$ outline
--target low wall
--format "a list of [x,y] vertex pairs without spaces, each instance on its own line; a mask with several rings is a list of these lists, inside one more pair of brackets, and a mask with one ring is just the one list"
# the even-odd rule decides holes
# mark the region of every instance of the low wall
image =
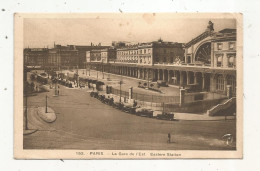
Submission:
[[162,111],[163,109],[163,104],[164,106],[164,111],[167,112],[174,112],[193,113],[201,113],[205,112],[210,108],[220,103],[223,99],[215,99],[211,100],[205,100],[197,101],[189,103],[186,103],[181,106],[179,106],[179,104],[168,103],[162,104],[164,103],[155,103],[139,101],[137,99],[137,105],[154,110],[158,110]]

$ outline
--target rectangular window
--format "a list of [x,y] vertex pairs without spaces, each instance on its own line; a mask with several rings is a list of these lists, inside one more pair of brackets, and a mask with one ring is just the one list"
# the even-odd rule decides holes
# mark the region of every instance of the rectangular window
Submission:
[[217,58],[217,67],[221,67],[222,65],[223,59],[223,55],[218,55],[216,56]]
[[221,43],[217,43],[217,50],[222,50],[223,46],[223,44]]
[[235,54],[229,54],[231,55],[227,55],[228,61],[228,67],[235,67],[235,63],[236,59]]
[[229,50],[235,50],[235,42],[229,42]]

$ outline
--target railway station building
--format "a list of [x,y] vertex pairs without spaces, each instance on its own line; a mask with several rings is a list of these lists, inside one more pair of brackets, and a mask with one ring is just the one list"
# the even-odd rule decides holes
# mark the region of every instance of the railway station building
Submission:
[[170,85],[191,89],[198,92],[201,91],[212,92],[222,94],[227,94],[227,91],[231,92],[232,96],[236,96],[236,29],[226,29],[216,32],[214,30],[213,23],[209,21],[208,27],[199,35],[194,38],[187,43],[165,42],[161,39],[157,41],[125,46],[120,47],[116,49],[116,59],[107,59],[105,63],[100,60],[87,61],[87,67],[105,72],[132,77],[153,82],[163,81]]

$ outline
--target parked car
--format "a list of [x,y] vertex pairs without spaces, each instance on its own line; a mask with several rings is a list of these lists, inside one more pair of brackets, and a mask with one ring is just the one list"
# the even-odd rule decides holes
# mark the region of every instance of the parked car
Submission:
[[153,115],[153,110],[152,109],[142,108],[136,108],[135,112],[137,116],[138,114],[138,116],[151,117],[152,119]]
[[124,103],[123,109],[122,110],[128,113],[135,114],[136,112],[136,107],[137,109],[136,103]]
[[121,110],[122,108],[123,110],[124,105],[122,103],[118,102],[114,102],[113,107]]
[[97,98],[98,96],[98,92],[94,91],[93,90],[90,94],[91,97]]
[[159,114],[155,117],[158,119],[165,120],[169,120],[173,121],[174,119],[174,115],[171,111],[171,113],[165,113]]
[[111,107],[114,103],[114,101],[113,97],[109,98],[111,97],[105,95],[104,102],[104,103],[110,105]]
[[158,79],[157,84],[162,87],[167,87],[168,86],[166,82],[167,81],[159,80]]

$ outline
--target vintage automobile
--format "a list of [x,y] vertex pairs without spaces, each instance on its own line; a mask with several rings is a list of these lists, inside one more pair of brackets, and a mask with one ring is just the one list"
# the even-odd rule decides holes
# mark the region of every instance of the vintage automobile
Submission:
[[173,121],[174,119],[174,114],[172,112],[168,113],[164,113],[166,112],[159,114],[155,117],[158,119],[165,120],[169,120]]
[[135,113],[136,115],[141,116],[148,117],[152,118],[153,116],[153,111],[154,110],[145,108],[139,107],[141,108],[136,108]]
[[122,103],[118,102],[114,102],[113,105],[113,107],[118,109],[121,110],[123,109],[124,105]]
[[98,92],[96,91],[92,91],[90,94],[91,97],[97,98],[98,96]]
[[104,102],[105,97],[106,96],[102,94],[98,94],[97,99],[101,101],[102,102]]
[[110,105],[111,107],[114,103],[114,101],[113,97],[107,96],[105,94],[104,102],[103,100],[104,103]]
[[164,87],[168,87],[168,86],[166,82],[167,81],[159,80],[158,79],[157,83],[159,86]]
[[123,108],[122,110],[128,113],[135,114],[136,113],[136,109],[138,108],[136,103],[124,103]]
[[79,85],[80,88],[85,88],[86,86],[86,84],[81,82]]

